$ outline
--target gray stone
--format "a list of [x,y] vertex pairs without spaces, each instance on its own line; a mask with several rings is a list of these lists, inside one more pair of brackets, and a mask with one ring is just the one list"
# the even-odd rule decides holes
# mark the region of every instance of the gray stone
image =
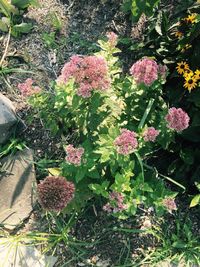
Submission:
[[0,240],[0,267],[9,267],[13,266],[18,267],[32,267],[30,266],[39,267],[53,267],[57,260],[57,257],[42,255],[39,250],[29,244],[24,244],[21,242],[15,240],[14,243],[11,237],[11,239],[7,238],[3,238],[1,239]]
[[15,109],[10,100],[2,94],[0,92],[0,144],[2,144],[9,138],[12,131],[12,127],[16,124],[18,120],[15,113]]
[[1,162],[2,166],[0,172],[0,224],[3,224],[5,228],[12,230],[21,223],[24,219],[28,218],[33,208],[34,203],[33,196],[33,184],[36,183],[35,172],[33,164],[33,160],[32,151],[28,149],[24,149],[23,151],[19,151],[13,156],[9,156],[5,158]]

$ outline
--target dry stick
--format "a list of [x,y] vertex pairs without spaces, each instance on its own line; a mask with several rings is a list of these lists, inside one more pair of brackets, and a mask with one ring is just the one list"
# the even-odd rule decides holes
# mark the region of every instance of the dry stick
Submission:
[[3,63],[7,53],[9,44],[10,43],[11,31],[11,26],[9,29],[7,42],[6,45],[3,55],[0,62],[0,67],[2,67]]

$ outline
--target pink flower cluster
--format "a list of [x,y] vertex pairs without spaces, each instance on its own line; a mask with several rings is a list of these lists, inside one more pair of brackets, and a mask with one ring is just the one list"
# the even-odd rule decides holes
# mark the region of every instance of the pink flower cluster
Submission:
[[165,80],[167,75],[167,71],[168,69],[166,65],[159,64],[158,67],[158,72],[161,77],[161,78]]
[[93,90],[98,90],[103,91],[107,89],[110,85],[110,80],[108,77],[108,69],[107,64],[104,58],[99,56],[83,56],[75,55],[71,57],[69,62],[65,64],[61,72],[61,75],[58,77],[57,82],[58,84],[67,83],[70,78],[74,78],[76,83],[78,87],[77,94],[81,97],[86,98],[90,97]]
[[82,156],[84,152],[84,148],[80,147],[82,148],[74,148],[71,144],[66,147],[67,156],[66,157],[66,161],[72,164],[77,165],[81,165]]
[[107,36],[108,40],[109,43],[111,47],[115,47],[117,45],[118,39],[118,35],[113,32],[108,32],[106,36]]
[[153,82],[158,79],[158,64],[152,59],[148,58],[144,58],[139,60],[135,63],[134,63],[130,70],[130,73],[134,78],[137,84],[139,84],[143,83],[148,86],[152,85]]
[[189,127],[189,124],[190,118],[187,113],[180,108],[177,108],[173,107],[169,109],[168,113],[165,117],[165,121],[166,120],[168,124],[167,127],[173,129],[178,132],[180,132]]
[[157,139],[156,138],[159,134],[159,130],[157,130],[153,127],[148,127],[143,133],[143,135],[144,141],[149,142],[147,141],[153,142]]
[[30,78],[28,78],[24,83],[20,83],[18,84],[18,88],[23,96],[30,96],[34,94],[39,93],[41,90],[41,88],[37,86],[33,86],[34,81]]
[[67,181],[65,177],[61,177],[49,176],[42,181],[38,184],[37,189],[39,201],[41,205],[45,210],[58,212],[65,208],[68,203],[72,200],[74,196],[75,188],[74,184],[71,182]]
[[117,148],[117,152],[120,154],[127,155],[133,152],[138,146],[138,142],[136,138],[137,134],[133,131],[132,131],[125,129],[121,129],[121,134],[115,139],[114,144]]
[[109,202],[105,205],[103,206],[103,210],[109,212],[109,213],[114,212],[114,213],[122,211],[126,209],[127,209],[127,205],[123,203],[124,201],[124,197],[121,193],[117,192],[111,192],[109,196],[109,198],[110,202]]
[[163,204],[167,209],[171,214],[173,210],[177,210],[177,207],[174,199],[169,197],[170,198],[166,198],[163,200]]

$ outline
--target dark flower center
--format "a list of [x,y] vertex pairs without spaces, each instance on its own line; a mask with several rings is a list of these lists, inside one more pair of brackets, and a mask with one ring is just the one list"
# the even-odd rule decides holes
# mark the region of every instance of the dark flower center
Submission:
[[193,80],[191,79],[189,79],[188,82],[188,84],[193,84]]

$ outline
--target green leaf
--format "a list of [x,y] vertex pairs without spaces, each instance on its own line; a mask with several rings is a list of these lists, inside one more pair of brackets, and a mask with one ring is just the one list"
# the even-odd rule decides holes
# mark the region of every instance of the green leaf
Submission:
[[61,169],[59,168],[48,168],[48,170],[49,174],[55,176],[59,176],[61,173]]
[[108,131],[110,136],[113,138],[116,138],[120,133],[119,129],[117,128],[119,127],[114,126],[116,127],[113,126],[111,127],[110,127]]
[[14,25],[12,29],[14,31],[12,32],[22,33],[26,33],[30,32],[33,27],[32,23],[20,23],[22,24]]
[[81,168],[77,170],[76,174],[75,179],[77,183],[79,182],[84,178],[87,171],[87,168],[85,167],[81,167]]
[[187,148],[183,148],[180,152],[180,156],[181,158],[185,163],[190,165],[193,164],[194,160],[194,151],[191,149]]
[[34,6],[38,6],[39,4],[37,0],[12,0],[11,3],[12,4],[20,9],[24,9],[31,5]]
[[1,0],[0,3],[0,12],[1,12],[7,17],[11,17],[12,12],[14,14],[18,13],[18,10],[6,0]]
[[178,241],[174,242],[172,245],[172,247],[177,248],[183,248],[187,247],[187,244],[178,242]]
[[89,188],[93,191],[98,195],[101,195],[105,197],[108,197],[108,193],[107,190],[109,185],[109,181],[105,180],[107,181],[104,181],[101,185],[99,184],[89,184]]
[[152,108],[153,104],[155,100],[156,99],[151,98],[148,103],[147,108],[146,108],[142,118],[139,124],[138,129],[142,129],[147,118],[147,117],[149,114]]
[[100,178],[100,177],[99,173],[97,169],[96,169],[89,171],[87,174],[87,176],[92,178],[95,179]]
[[153,189],[146,183],[144,183],[142,187],[143,191],[148,192],[153,192]]
[[188,207],[192,208],[190,207],[194,207],[200,203],[200,194],[199,194],[194,197],[193,198],[191,201],[190,206]]
[[0,30],[4,32],[7,32],[8,30],[8,25],[4,22],[1,20],[0,21]]
[[161,23],[162,25],[162,13],[160,12],[157,17],[157,21],[156,24],[155,29],[160,36],[162,36],[162,30],[161,25],[162,27]]

